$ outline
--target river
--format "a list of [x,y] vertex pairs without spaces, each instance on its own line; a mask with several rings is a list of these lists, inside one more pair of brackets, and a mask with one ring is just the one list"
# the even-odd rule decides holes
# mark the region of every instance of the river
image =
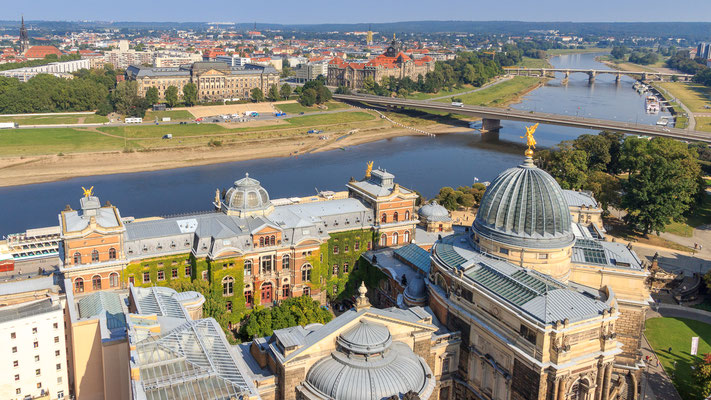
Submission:
[[[367,161],[373,160],[375,167],[382,167],[395,174],[397,183],[419,191],[430,199],[443,186],[471,185],[477,177],[481,182],[492,180],[503,170],[522,162],[524,123],[503,121],[499,142],[483,142],[477,132],[441,135],[435,138],[420,136],[400,137],[327,152],[303,155],[296,158],[272,158],[157,171],[84,177],[55,182],[0,188],[0,235],[57,224],[57,214],[68,204],[77,209],[82,188],[91,186],[103,202],[108,200],[120,209],[122,216],[142,217],[209,210],[216,188],[226,188],[247,172],[262,183],[272,198],[311,195],[317,190],[343,190],[350,177],[362,178]],[[617,85],[612,75],[599,75],[591,86],[586,74],[571,74],[568,84],[561,84],[561,75],[525,96],[522,102],[512,106],[518,109],[604,118],[653,125],[660,116],[669,114],[647,115],[643,108],[644,99],[632,89],[633,79],[626,77]],[[549,147],[592,131],[555,126],[541,125],[535,134],[540,147]],[[610,69],[593,59],[600,54],[575,54],[551,58],[555,67]]]

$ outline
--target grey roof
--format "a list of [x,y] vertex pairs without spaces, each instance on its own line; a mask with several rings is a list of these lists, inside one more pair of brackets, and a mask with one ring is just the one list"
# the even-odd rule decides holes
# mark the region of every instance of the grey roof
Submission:
[[563,190],[563,194],[565,199],[567,203],[570,207],[583,207],[581,206],[596,208],[598,207],[598,204],[591,192],[587,191],[583,191]]
[[629,268],[638,270],[642,270],[642,263],[636,254],[621,243],[609,242],[599,240],[578,238],[573,247],[571,261],[577,264],[582,264]]
[[55,286],[54,275],[49,275],[45,276],[33,276],[29,278],[19,279],[0,283],[0,296],[10,295],[20,293],[49,289],[53,288]]
[[426,275],[430,274],[429,273],[431,261],[430,258],[430,253],[422,248],[415,244],[410,244],[394,250],[395,255],[418,269]]
[[86,318],[99,317],[105,314],[106,320],[106,326],[110,331],[121,330],[126,327],[126,321],[121,298],[118,293],[109,291],[100,291],[89,295],[78,300],[77,304],[79,312],[79,318]]
[[245,177],[239,180],[235,181],[233,187],[228,190],[225,195],[223,204],[230,210],[239,210],[243,211],[252,210],[262,210],[271,205],[267,191],[261,186],[259,181],[250,177],[245,173]]
[[427,221],[432,221],[451,222],[451,218],[447,209],[440,205],[433,199],[431,202],[421,207],[418,211],[418,215],[427,219]]
[[196,298],[203,295],[196,292],[184,292],[178,293],[173,289],[162,287],[157,287],[143,288],[131,286],[130,290],[136,306],[137,313],[142,314],[155,314],[158,316],[177,318],[190,319],[181,303],[181,300]]
[[413,279],[407,281],[407,285],[404,292],[404,297],[411,302],[420,303],[424,302],[426,300],[427,296],[426,286],[423,277],[418,276]]
[[[64,212],[66,224],[66,230],[70,232],[82,230],[88,226],[90,221],[90,215],[87,215],[75,210]],[[119,222],[114,212],[114,209],[110,207],[103,207],[96,210],[96,220],[98,225],[106,228],[117,227],[119,226]]]
[[[395,186],[394,181],[394,175],[382,169],[376,169],[371,172],[371,177],[361,181],[353,181],[348,183],[349,186],[368,193],[376,197],[389,196],[393,191]],[[404,193],[412,193],[407,189],[400,187],[400,191]]]
[[61,305],[56,299],[46,298],[38,301],[11,306],[0,307],[0,323],[17,320],[29,317],[61,310]]
[[127,75],[131,78],[135,79],[140,78],[167,77],[190,77],[193,70],[197,73],[200,73],[212,69],[220,70],[224,73],[234,75],[276,74],[279,72],[271,65],[267,66],[252,64],[247,64],[243,66],[234,66],[230,67],[227,63],[218,61],[202,61],[191,64],[182,65],[179,67],[147,67],[135,65],[129,66],[126,70]]
[[590,292],[567,285],[539,272],[517,266],[506,261],[481,254],[476,246],[465,234],[455,234],[444,238],[433,247],[434,259],[445,267],[452,269],[463,269],[466,277],[483,289],[538,321],[548,323],[566,319],[575,322],[595,317],[611,307],[596,296],[591,296]]
[[535,166],[531,158],[527,157],[524,164],[507,170],[500,174],[487,189],[483,197],[472,228],[482,236],[501,243],[530,248],[559,248],[572,245],[574,238],[571,228],[571,219],[570,212],[561,188],[552,176]]
[[363,319],[362,319],[355,326],[340,335],[336,342],[347,351],[353,353],[368,355],[382,352],[390,346],[392,339],[389,331],[386,326]]

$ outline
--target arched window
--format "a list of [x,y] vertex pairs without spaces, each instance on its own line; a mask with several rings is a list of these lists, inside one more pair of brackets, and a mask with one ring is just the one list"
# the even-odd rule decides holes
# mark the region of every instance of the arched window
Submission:
[[81,255],[79,252],[75,252],[73,256],[73,261],[75,265],[77,265],[81,264]]
[[119,277],[118,273],[114,272],[113,272],[109,275],[110,287],[113,288],[118,287],[119,285]]
[[387,235],[384,233],[383,233],[380,238],[380,245],[383,246],[387,246]]
[[399,213],[398,212],[394,212],[393,216],[393,220],[394,222],[398,222],[399,217]]
[[223,296],[232,296],[233,294],[233,289],[234,279],[230,276],[225,276],[222,280],[223,292]]
[[397,245],[399,242],[399,234],[396,232],[394,232],[392,236],[392,243],[393,245]]
[[302,267],[302,280],[303,282],[307,282],[311,280],[311,272],[312,266],[309,264],[304,264]]
[[252,261],[250,260],[245,260],[244,263],[244,275],[247,276],[251,275],[252,273]]
[[349,271],[349,265],[348,263],[344,263],[343,268],[343,273],[348,273]]
[[74,284],[74,289],[75,293],[83,293],[84,291],[84,283],[83,278],[79,277],[75,279]]
[[282,258],[282,270],[288,270],[290,267],[290,257],[288,254],[284,254]]
[[263,283],[260,290],[261,296],[261,302],[263,303],[267,303],[272,301],[273,295],[273,288],[271,283],[270,282],[267,282]]
[[244,293],[245,300],[246,306],[251,306],[253,302],[252,291],[250,290],[245,290]]
[[264,237],[260,237],[259,241],[259,245],[260,247],[264,247],[265,244]]
[[272,245],[272,246],[276,244],[276,240],[274,235],[270,236],[270,245]]
[[405,231],[404,236],[404,243],[410,243],[410,233],[409,231]]
[[116,249],[112,247],[112,248],[109,249],[109,259],[112,260],[116,260]]
[[387,221],[387,215],[386,213],[382,213],[381,218],[381,223],[386,223]]
[[282,285],[282,298],[288,298],[290,293],[290,288],[288,283]]
[[410,220],[410,212],[408,209],[405,214],[405,220],[408,221]]
[[92,252],[92,262],[98,262],[99,260],[99,254],[98,250],[94,249]]
[[333,274],[336,275],[338,274],[339,268],[338,264],[334,264],[333,267]]
[[102,279],[100,275],[94,275],[92,278],[92,289],[95,290],[101,290],[102,286]]
[[260,274],[271,274],[273,265],[274,256],[270,255],[269,256],[265,256],[261,257],[261,267]]

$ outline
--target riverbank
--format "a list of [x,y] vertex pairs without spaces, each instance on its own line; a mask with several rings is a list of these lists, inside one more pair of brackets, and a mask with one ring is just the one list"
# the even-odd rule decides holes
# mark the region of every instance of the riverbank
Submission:
[[[301,154],[334,150],[371,142],[402,136],[410,136],[415,134],[412,130],[384,126],[345,132],[332,136],[327,140],[322,140],[316,135],[307,135],[277,139],[269,138],[250,140],[224,144],[217,146],[201,146],[182,148],[159,149],[132,152],[112,151],[58,155],[25,156],[4,158],[0,170],[0,187],[31,184],[64,180],[76,177],[152,171],[274,157],[297,157]],[[432,124],[427,127],[427,131],[434,134],[441,134],[468,131],[468,128],[447,126],[442,124]]]

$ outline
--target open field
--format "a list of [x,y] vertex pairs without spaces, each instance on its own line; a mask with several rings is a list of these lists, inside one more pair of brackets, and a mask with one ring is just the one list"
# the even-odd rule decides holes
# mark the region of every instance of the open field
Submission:
[[544,59],[533,58],[523,56],[521,62],[516,65],[518,66],[528,68],[548,68],[552,67],[548,60]]
[[[699,356],[711,352],[711,325],[696,321],[680,318],[653,318],[646,321],[645,335],[659,358],[667,373],[671,377],[676,388],[683,399],[699,398],[700,388],[693,381],[691,367],[696,356],[690,356],[691,338],[696,335],[700,338],[698,352]],[[667,351],[671,348],[671,352]]]
[[[521,96],[537,87],[545,80],[536,77],[517,76],[512,79],[498,84],[477,92],[462,95],[458,96],[464,104],[486,106],[498,106],[503,107],[515,101]],[[443,101],[450,101],[449,98]]]
[[475,87],[471,85],[464,85],[460,88],[453,88],[450,92],[450,90],[443,89],[436,93],[423,93],[419,92],[411,94],[412,95],[407,96],[408,99],[423,100],[439,97],[445,96],[456,95],[460,93],[475,89]]
[[711,117],[695,117],[696,125],[694,129],[698,131],[711,132]]
[[[683,217],[683,220],[678,222],[673,222],[666,227],[666,232],[685,237],[693,237],[693,229],[702,225],[711,224],[711,195],[707,194],[701,204],[694,204],[689,215]],[[699,127],[697,122],[697,129]]]
[[584,49],[551,49],[547,50],[547,53],[552,56],[573,54],[586,53],[607,52],[611,51],[611,48],[588,47]]
[[15,122],[21,125],[57,125],[66,124],[89,123],[99,123],[108,122],[108,117],[92,114],[78,114],[76,115],[55,115],[57,116],[50,115],[32,116],[14,117],[0,116],[0,122]]
[[103,151],[123,148],[123,139],[105,136],[95,131],[83,130],[71,128],[39,128],[37,129],[9,130],[0,130],[0,155],[4,156],[23,155],[52,154],[78,152],[86,152]]
[[699,84],[679,82],[660,82],[656,84],[664,88],[684,104],[694,113],[711,113],[711,109],[706,109],[705,106],[707,105],[711,106],[711,88]]
[[213,116],[217,115],[238,113],[242,114],[246,111],[255,111],[261,113],[270,113],[274,112],[274,105],[278,105],[279,103],[260,102],[262,103],[248,103],[225,105],[201,106],[174,108],[173,111],[186,110],[192,114],[195,118]]
[[340,102],[334,101],[330,101],[325,104],[326,108],[320,108],[315,106],[309,107],[304,106],[297,102],[291,103],[281,103],[274,106],[283,112],[292,114],[295,113],[306,112],[304,113],[312,112],[316,112],[326,110],[336,110],[341,109],[350,108],[350,106],[346,104]]
[[193,120],[196,118],[187,110],[172,110],[168,111],[147,111],[143,121],[154,121],[156,118],[160,121],[162,118],[167,117],[171,118],[172,121]]

